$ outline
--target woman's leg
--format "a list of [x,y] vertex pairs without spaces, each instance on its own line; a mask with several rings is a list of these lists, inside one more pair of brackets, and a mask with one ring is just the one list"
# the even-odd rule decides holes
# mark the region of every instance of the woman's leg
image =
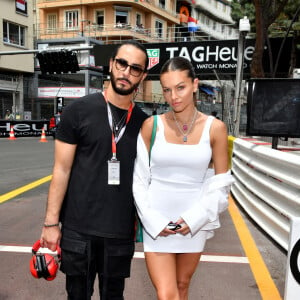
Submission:
[[179,295],[177,287],[176,272],[176,253],[164,253],[146,252],[145,255],[147,268],[152,282],[156,290],[157,294],[157,300],[180,300]]
[[181,254],[177,254],[176,257],[176,263],[177,285],[180,297],[180,300],[188,300],[188,292],[191,279],[198,265],[201,255],[201,253],[183,253]]

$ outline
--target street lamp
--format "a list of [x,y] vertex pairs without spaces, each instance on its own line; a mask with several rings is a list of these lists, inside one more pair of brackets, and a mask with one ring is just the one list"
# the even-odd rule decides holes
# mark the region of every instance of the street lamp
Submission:
[[237,60],[236,77],[236,84],[234,100],[234,114],[233,118],[234,124],[234,130],[233,134],[236,138],[239,134],[240,117],[241,103],[240,98],[241,90],[241,86],[243,78],[243,70],[244,56],[245,42],[245,38],[247,34],[250,30],[250,24],[249,20],[246,15],[244,18],[239,20],[239,29],[238,52]]

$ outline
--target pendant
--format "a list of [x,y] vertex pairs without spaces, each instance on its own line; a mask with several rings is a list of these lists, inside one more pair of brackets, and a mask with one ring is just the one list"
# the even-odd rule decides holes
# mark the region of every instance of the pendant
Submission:
[[182,128],[183,128],[184,131],[187,131],[188,129],[188,125],[187,124],[183,124]]
[[184,143],[187,142],[187,136],[183,136],[183,141]]
[[117,132],[119,130],[118,126],[116,126],[115,129]]

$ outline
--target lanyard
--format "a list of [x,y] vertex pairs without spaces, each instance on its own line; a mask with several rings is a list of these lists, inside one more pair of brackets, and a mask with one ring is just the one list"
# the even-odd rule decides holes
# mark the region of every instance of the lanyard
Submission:
[[125,131],[126,127],[126,126],[130,120],[132,113],[133,108],[133,104],[131,101],[128,111],[126,120],[125,125],[121,130],[118,136],[116,137],[115,137],[113,129],[113,124],[112,113],[110,107],[108,103],[108,100],[106,96],[107,94],[105,90],[104,92],[104,98],[107,104],[108,119],[109,121],[110,127],[112,131],[112,151],[113,157],[111,158],[115,160],[117,159],[116,154],[117,152],[116,145],[123,135]]

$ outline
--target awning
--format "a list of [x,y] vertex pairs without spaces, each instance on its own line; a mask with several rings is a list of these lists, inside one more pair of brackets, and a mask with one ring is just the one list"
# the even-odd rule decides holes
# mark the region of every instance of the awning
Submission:
[[215,94],[213,90],[211,89],[213,88],[200,86],[200,89],[204,92],[209,95],[214,95]]

